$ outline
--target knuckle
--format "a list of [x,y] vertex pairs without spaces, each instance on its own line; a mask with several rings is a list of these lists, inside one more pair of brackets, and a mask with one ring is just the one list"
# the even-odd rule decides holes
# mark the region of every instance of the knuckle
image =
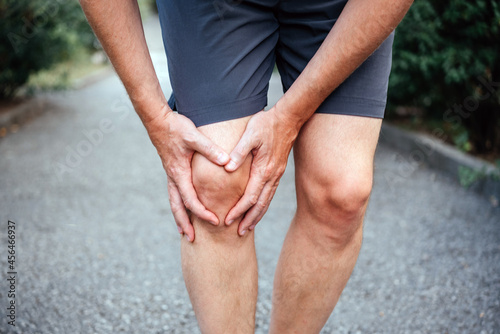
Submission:
[[267,203],[263,201],[258,201],[256,205],[258,210],[261,211],[265,210],[265,209],[267,205]]
[[192,211],[193,207],[192,202],[188,199],[184,199],[183,197],[182,201],[185,208]]
[[274,163],[269,163],[264,170],[263,175],[266,178],[264,179],[268,179],[272,177],[274,173],[275,169]]
[[249,197],[248,201],[251,206],[253,206],[258,203],[258,195],[256,194],[251,194]]
[[281,166],[277,168],[277,173],[280,178],[284,173],[286,169],[286,166]]
[[197,140],[195,133],[192,131],[188,131],[183,135],[184,141],[184,142],[190,146],[191,146],[196,143],[196,138]]
[[173,177],[173,176],[178,174],[178,168],[171,164],[163,164],[164,168],[168,176]]

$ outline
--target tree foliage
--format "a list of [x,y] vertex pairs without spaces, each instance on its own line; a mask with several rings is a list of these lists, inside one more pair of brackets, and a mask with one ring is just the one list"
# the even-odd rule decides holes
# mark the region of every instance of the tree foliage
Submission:
[[15,93],[17,88],[23,85],[28,79],[31,74],[51,66],[70,57],[71,53],[81,45],[92,48],[96,43],[95,37],[87,23],[77,0],[59,0],[55,1],[35,0],[0,0],[0,53],[0,98],[11,98]]
[[416,106],[426,111],[424,117],[438,119],[454,128],[462,127],[474,150],[480,153],[499,149],[500,133],[500,3],[496,0],[444,0],[438,1],[416,0],[406,17],[397,29],[393,51],[393,67],[389,87],[389,118],[395,106]]

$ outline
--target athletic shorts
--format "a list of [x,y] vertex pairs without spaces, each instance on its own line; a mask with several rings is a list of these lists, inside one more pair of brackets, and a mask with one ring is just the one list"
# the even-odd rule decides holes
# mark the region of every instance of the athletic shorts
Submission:
[[[290,87],[320,46],[341,13],[347,1],[342,0],[157,0],[159,15],[173,93],[169,100],[170,107],[189,118],[198,126],[254,115],[267,105],[267,94],[270,78],[276,63],[280,74],[284,91]],[[391,34],[373,54],[323,102],[316,112],[321,113],[363,116],[383,118],[386,104],[388,81],[391,65],[393,34]]]

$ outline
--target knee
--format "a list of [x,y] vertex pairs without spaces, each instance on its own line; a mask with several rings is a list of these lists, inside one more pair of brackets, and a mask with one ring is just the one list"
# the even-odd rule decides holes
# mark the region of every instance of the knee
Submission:
[[370,176],[361,177],[357,175],[351,175],[345,177],[338,181],[329,183],[324,186],[324,190],[322,196],[322,200],[325,205],[325,210],[327,214],[343,217],[347,220],[360,218],[364,213],[371,193],[372,185],[372,177]]
[[229,211],[243,195],[249,178],[250,158],[237,170],[231,173],[226,172],[224,168],[214,164],[201,155],[197,153],[193,156],[192,165],[192,176],[193,184],[199,199],[207,209],[215,213],[218,217],[220,222],[219,227],[224,228],[224,219]]
[[325,236],[331,236],[335,239],[345,240],[350,239],[355,232],[360,228],[372,188],[372,171],[366,171],[362,172],[351,170],[351,171],[338,174],[334,176],[325,175],[318,177],[310,175],[304,178],[299,178],[297,186],[298,190],[297,193],[299,206],[298,211],[298,215],[300,210],[304,211],[318,224]]

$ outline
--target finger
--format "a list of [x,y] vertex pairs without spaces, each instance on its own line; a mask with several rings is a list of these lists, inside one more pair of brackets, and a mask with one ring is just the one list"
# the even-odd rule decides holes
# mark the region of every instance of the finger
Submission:
[[235,147],[230,154],[230,159],[229,163],[225,167],[226,171],[232,172],[239,168],[243,163],[252,150],[257,147],[257,141],[256,136],[250,135],[250,131],[246,130],[236,146]]
[[240,199],[235,205],[229,212],[226,217],[225,221],[226,225],[230,225],[233,221],[244,214],[253,206],[257,203],[261,194],[263,187],[264,189],[265,182],[262,175],[255,172],[251,174],[247,186],[243,195]]
[[179,175],[177,184],[176,184],[183,202],[184,206],[189,210],[195,215],[201,219],[209,222],[216,226],[220,223],[216,215],[205,208],[205,207],[199,200],[191,180],[190,173],[186,173],[185,175]]
[[222,148],[215,144],[208,138],[199,131],[195,130],[194,140],[189,143],[191,148],[198,152],[212,162],[218,165],[222,166],[228,163],[230,159],[229,155],[225,152]]
[[189,219],[189,217],[184,206],[179,192],[177,188],[173,182],[169,181],[168,189],[171,209],[180,234],[184,234],[186,236],[187,240],[191,242],[194,241],[194,229]]
[[239,235],[243,236],[249,230],[253,230],[257,224],[262,218],[266,212],[275,193],[277,186],[271,186],[272,182],[268,182],[264,188],[260,197],[257,203],[248,211],[243,219],[239,224],[238,231]]

